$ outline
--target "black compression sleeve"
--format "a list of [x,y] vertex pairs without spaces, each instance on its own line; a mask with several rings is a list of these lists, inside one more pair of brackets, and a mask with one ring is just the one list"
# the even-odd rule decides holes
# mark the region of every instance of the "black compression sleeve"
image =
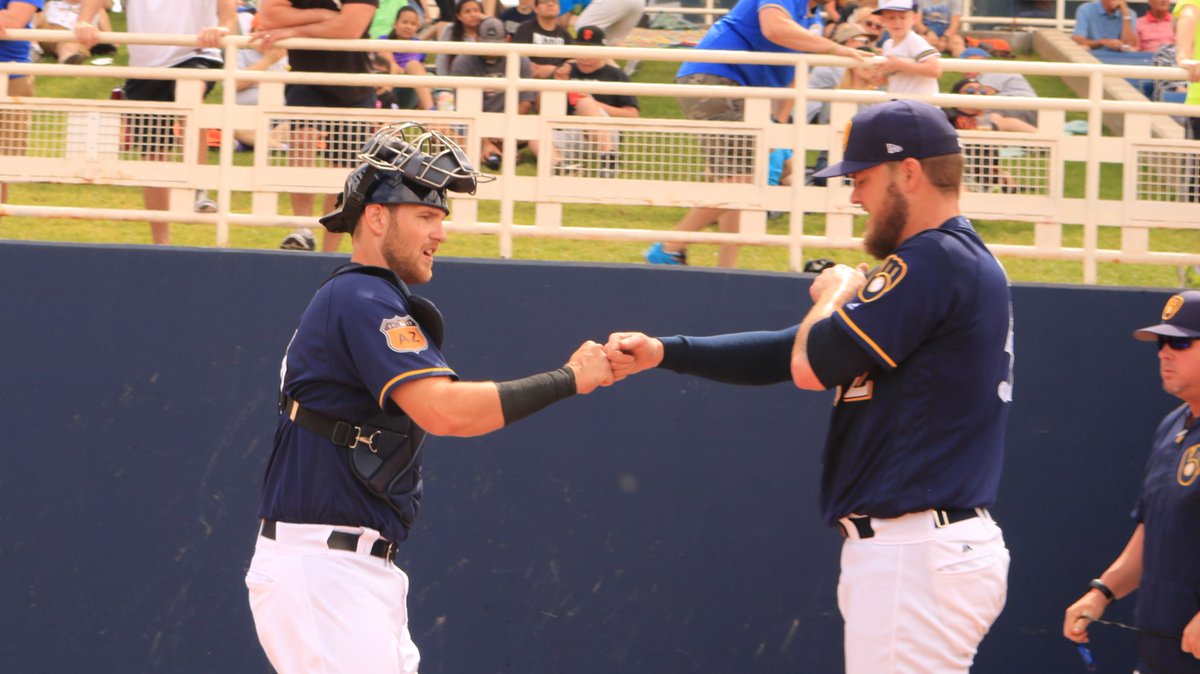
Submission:
[[576,394],[577,390],[574,371],[570,368],[565,366],[556,370],[534,375],[520,379],[496,383],[505,424],[507,426],[558,401]]
[[680,336],[659,338],[663,345],[663,359],[658,367],[685,374],[689,374],[726,383],[746,385],[768,385],[791,380],[790,362],[792,349],[798,325],[783,330],[736,333],[705,337],[692,337]]
[[832,319],[826,318],[813,324],[809,331],[806,349],[810,366],[813,372],[826,388],[850,383],[856,377],[876,366],[875,361],[851,338],[837,328]]

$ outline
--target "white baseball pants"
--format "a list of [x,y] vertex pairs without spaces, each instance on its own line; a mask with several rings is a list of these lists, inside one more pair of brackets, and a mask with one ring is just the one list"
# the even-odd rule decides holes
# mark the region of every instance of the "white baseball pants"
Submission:
[[[318,674],[378,672],[417,674],[420,654],[410,636],[406,604],[409,583],[406,574],[393,564],[369,553],[380,534],[372,529],[285,523],[277,523],[275,541],[259,536],[246,580],[251,607],[259,639],[274,669],[281,674]],[[329,534],[335,530],[359,535],[357,551],[330,550],[328,544]]]
[[891,519],[871,519],[876,536],[864,540],[848,537],[843,547],[837,600],[845,622],[845,674],[964,674],[969,671],[980,642],[1005,605],[1009,556],[1000,529],[990,517],[977,517],[936,529],[932,510]]

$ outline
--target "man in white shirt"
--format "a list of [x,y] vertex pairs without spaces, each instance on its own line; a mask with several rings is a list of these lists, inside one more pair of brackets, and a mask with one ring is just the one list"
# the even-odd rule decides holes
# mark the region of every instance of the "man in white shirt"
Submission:
[[[235,0],[126,0],[127,32],[137,34],[196,34],[200,46],[128,45],[129,65],[135,67],[195,68],[220,68],[224,65],[219,44],[224,36],[235,33],[237,25]],[[132,144],[138,147],[145,160],[171,160],[175,155],[174,116],[148,115],[126,115],[126,123],[132,125]],[[175,80],[128,79],[124,85],[124,97],[129,100],[171,102],[175,100]],[[78,41],[89,49],[99,42],[99,31],[92,23],[105,0],[83,0],[75,30]],[[167,210],[169,205],[169,189],[160,187],[148,187],[143,189],[146,210]],[[169,244],[169,229],[166,221],[150,221],[153,243]],[[216,212],[217,206],[203,190],[198,190],[195,207],[198,212]],[[204,140],[205,130],[200,130],[197,163],[207,164],[207,144]],[[207,82],[206,93],[216,83]]]

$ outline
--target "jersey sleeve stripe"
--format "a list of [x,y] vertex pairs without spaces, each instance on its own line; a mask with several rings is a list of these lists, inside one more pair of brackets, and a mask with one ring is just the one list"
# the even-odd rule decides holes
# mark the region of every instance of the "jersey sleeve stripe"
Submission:
[[447,367],[439,367],[435,368],[428,368],[410,371],[398,375],[387,382],[379,395],[378,400],[381,409],[384,408],[387,392],[397,384],[407,379],[420,376],[428,375],[443,374],[449,376],[455,376],[455,372],[451,369]]
[[843,308],[838,308],[837,313],[852,330],[893,369],[898,366],[891,357],[861,329],[853,322]]
[[940,52],[936,49],[932,48],[930,49],[919,53],[914,57],[914,61],[920,62],[925,60],[933,56],[940,56]]

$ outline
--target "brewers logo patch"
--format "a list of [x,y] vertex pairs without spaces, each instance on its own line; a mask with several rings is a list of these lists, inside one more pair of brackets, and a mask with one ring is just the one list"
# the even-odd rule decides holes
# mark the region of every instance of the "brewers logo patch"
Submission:
[[1177,480],[1180,485],[1185,487],[1192,485],[1200,474],[1200,459],[1197,455],[1200,450],[1200,445],[1193,445],[1183,452],[1178,469],[1177,476]]
[[864,303],[874,301],[899,284],[906,274],[907,266],[903,260],[894,254],[887,258],[859,291],[859,299]]
[[425,350],[428,346],[428,341],[416,321],[409,316],[395,316],[382,320],[379,330],[385,335],[390,350],[400,353],[413,353]]
[[1168,300],[1164,307],[1162,314],[1162,320],[1167,321],[1171,319],[1184,304],[1184,299],[1179,295],[1175,295],[1168,299]]

